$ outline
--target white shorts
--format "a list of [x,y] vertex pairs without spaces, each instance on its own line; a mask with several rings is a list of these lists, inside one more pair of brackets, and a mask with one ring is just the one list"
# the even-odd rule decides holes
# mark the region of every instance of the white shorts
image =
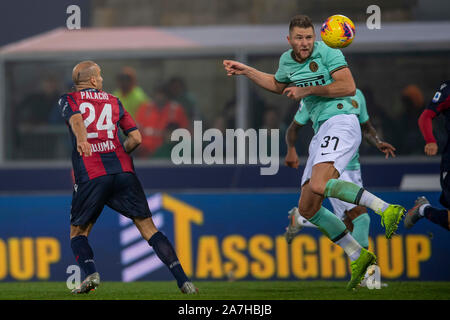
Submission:
[[361,141],[361,131],[359,121],[356,115],[352,114],[344,114],[334,116],[324,122],[317,133],[312,139],[309,146],[309,154],[303,174],[301,182],[302,187],[311,177],[313,166],[319,163],[328,162],[332,162],[337,171],[341,175],[347,165],[359,148]]
[[[330,196],[329,200],[333,208],[333,213],[343,221],[345,217],[345,211],[349,211],[358,205],[339,200],[339,199],[335,198],[331,198]],[[339,178],[339,180],[343,180],[346,181],[351,182],[361,187],[363,187],[360,168],[359,170],[347,170],[343,172]]]

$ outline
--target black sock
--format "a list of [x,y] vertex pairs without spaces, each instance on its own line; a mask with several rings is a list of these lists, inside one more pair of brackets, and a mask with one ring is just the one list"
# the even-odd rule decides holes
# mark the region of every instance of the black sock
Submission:
[[175,251],[170,242],[164,234],[159,231],[148,240],[149,245],[152,246],[156,254],[160,259],[169,269],[177,281],[178,287],[181,287],[187,281],[189,281],[178,259]]
[[71,239],[71,247],[77,262],[80,267],[84,272],[86,276],[96,272],[95,262],[93,261],[94,255],[92,249],[89,244],[86,236],[81,235],[75,237]]
[[427,219],[436,224],[441,226],[447,230],[449,230],[448,213],[449,212],[445,209],[439,209],[429,206],[428,206],[424,208],[424,215]]

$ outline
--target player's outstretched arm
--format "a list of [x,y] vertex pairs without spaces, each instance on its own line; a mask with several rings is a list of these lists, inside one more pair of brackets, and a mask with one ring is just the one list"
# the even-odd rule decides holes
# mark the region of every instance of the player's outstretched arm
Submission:
[[299,159],[296,150],[295,145],[297,141],[298,137],[298,133],[302,125],[299,124],[294,121],[292,121],[286,132],[285,139],[287,146],[287,154],[285,158],[285,165],[289,167],[296,168],[298,168],[299,164]]
[[367,121],[361,124],[361,126],[364,138],[371,144],[376,147],[382,152],[385,154],[385,158],[387,159],[390,155],[395,158],[395,147],[388,143],[381,140],[378,135],[376,130],[371,123],[370,120]]
[[286,88],[287,84],[276,81],[274,75],[262,72],[254,68],[239,62],[231,60],[224,60],[223,64],[228,76],[239,75],[243,75],[253,81],[254,83],[263,88],[274,93],[281,94],[285,88]]
[[139,130],[136,129],[128,133],[128,135],[125,141],[124,140],[124,145],[125,151],[129,154],[133,151],[140,145],[142,141],[142,137],[139,131]]
[[82,117],[81,114],[77,113],[73,115],[69,118],[69,123],[74,134],[76,138],[77,144],[77,151],[79,152],[80,156],[91,156],[92,152],[90,143],[87,140],[87,131]]

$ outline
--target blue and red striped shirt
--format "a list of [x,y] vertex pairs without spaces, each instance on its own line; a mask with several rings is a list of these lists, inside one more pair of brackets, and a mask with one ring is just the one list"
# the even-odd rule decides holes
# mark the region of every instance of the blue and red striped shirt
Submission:
[[[126,153],[122,143],[119,138],[119,127],[126,136],[130,131],[137,130],[136,123],[125,109],[118,98],[103,91],[95,89],[83,89],[83,90],[66,94],[61,97],[58,103],[61,109],[62,115],[68,125],[73,147],[72,156],[72,162],[76,184],[82,183],[100,176],[125,172],[134,172],[134,168],[133,161],[130,155]],[[87,132],[87,140],[91,145],[92,155],[88,157],[84,156],[80,156],[77,150],[77,143],[75,135],[70,127],[69,120],[71,116],[78,113],[82,115]]]

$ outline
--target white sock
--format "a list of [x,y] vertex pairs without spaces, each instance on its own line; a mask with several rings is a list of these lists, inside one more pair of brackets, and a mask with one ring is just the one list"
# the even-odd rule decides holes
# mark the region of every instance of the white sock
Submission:
[[419,215],[423,217],[424,217],[424,209],[429,206],[431,205],[429,204],[425,204],[419,207]]
[[318,227],[307,220],[307,219],[300,215],[299,210],[298,212],[298,208],[294,214],[294,218],[297,225],[304,227],[312,227],[316,228]]
[[307,220],[307,219],[300,215],[299,216],[297,219],[297,223],[302,226],[305,227],[311,227],[316,228],[318,227]]
[[348,233],[340,239],[335,242],[337,244],[344,249],[345,252],[349,257],[351,261],[354,261],[358,259],[360,255],[362,247],[359,244],[351,235],[352,234]]
[[376,213],[384,211],[390,205],[366,190],[364,190],[361,196],[359,203],[359,205],[367,207],[371,209]]

